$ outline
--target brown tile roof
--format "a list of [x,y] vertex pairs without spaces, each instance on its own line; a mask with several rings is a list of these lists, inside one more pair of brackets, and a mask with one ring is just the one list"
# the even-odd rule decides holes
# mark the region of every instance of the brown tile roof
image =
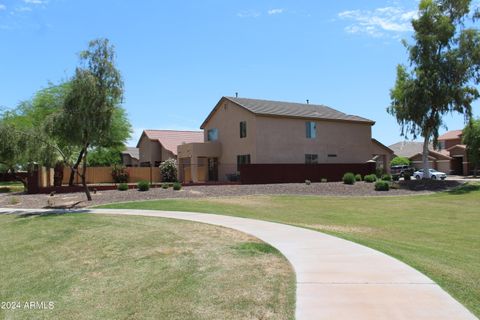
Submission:
[[178,146],[185,143],[204,142],[204,135],[203,131],[188,131],[166,130],[144,130],[142,137],[144,133],[150,140],[158,140],[161,145],[166,149],[170,151],[176,155]]
[[[395,155],[401,157],[405,157],[409,158],[419,153],[423,153],[423,142],[409,141],[402,141],[400,142],[399,142],[389,146],[389,148],[393,150]],[[432,146],[429,146],[429,149],[433,149]]]
[[329,107],[322,105],[289,102],[266,100],[245,98],[229,97],[222,97],[219,102],[200,127],[203,128],[214,113],[218,108],[222,100],[226,99],[257,115],[270,116],[277,116],[293,118],[302,118],[341,121],[356,122],[365,123],[373,125],[375,122],[368,119],[353,115],[349,115]]
[[138,160],[139,158],[139,148],[133,147],[127,147],[123,152],[122,150],[122,154],[130,155],[133,158]]
[[460,139],[463,131],[461,130],[451,130],[453,131],[449,131],[442,135],[438,137],[438,140],[445,140]]

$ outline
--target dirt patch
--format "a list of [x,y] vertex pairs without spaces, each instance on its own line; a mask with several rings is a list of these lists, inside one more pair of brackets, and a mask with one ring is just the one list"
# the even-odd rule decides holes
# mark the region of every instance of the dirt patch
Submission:
[[344,233],[370,234],[379,232],[378,231],[378,230],[373,228],[367,227],[345,226],[333,225],[311,224],[304,224],[303,226],[310,228],[317,229],[323,231],[339,232]]

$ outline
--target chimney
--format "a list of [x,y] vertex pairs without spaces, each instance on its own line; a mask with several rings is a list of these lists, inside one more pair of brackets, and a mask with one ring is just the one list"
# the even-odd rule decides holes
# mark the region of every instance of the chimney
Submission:
[[235,97],[238,98],[238,92],[235,92]]
[[309,104],[309,99],[308,100],[307,98],[306,103]]

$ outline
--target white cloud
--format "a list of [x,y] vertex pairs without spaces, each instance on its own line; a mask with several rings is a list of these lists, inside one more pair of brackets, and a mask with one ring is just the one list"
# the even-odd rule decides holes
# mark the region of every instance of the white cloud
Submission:
[[24,3],[29,4],[39,5],[44,4],[48,1],[45,0],[23,0]]
[[4,4],[0,4],[0,11],[6,10],[7,8]]
[[246,10],[242,11],[241,10],[238,14],[237,12],[237,16],[241,18],[258,18],[261,14],[260,12],[252,10]]
[[33,10],[29,7],[19,7],[15,9],[15,11],[20,12],[29,12]]
[[268,15],[272,15],[281,14],[285,11],[284,10],[283,8],[273,8],[275,9],[271,9],[267,11]]
[[344,11],[338,14],[339,18],[352,21],[352,23],[344,28],[346,32],[354,34],[364,34],[375,37],[388,36],[396,37],[401,33],[412,31],[411,20],[417,17],[418,14],[416,10],[406,10],[401,7],[395,7],[391,6],[369,10],[356,10]]

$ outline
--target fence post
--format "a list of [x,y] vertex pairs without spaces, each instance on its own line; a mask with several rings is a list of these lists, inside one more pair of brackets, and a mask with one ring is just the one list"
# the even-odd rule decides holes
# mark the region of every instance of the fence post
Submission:
[[153,184],[153,175],[152,168],[154,167],[150,166],[150,184]]

